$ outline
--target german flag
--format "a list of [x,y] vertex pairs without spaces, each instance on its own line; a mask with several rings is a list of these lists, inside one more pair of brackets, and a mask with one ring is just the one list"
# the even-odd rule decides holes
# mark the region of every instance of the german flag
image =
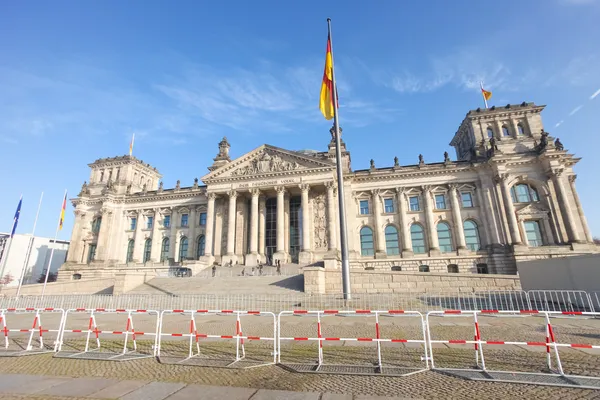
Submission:
[[59,230],[62,230],[64,222],[65,213],[67,201],[67,192],[65,192],[65,195],[63,201],[60,217],[59,224]]
[[[323,77],[320,95],[320,109],[326,120],[330,120],[334,118],[335,110],[334,98],[333,67],[333,60],[331,42],[330,36],[328,35],[326,54],[326,60]],[[337,96],[337,89],[336,94]]]

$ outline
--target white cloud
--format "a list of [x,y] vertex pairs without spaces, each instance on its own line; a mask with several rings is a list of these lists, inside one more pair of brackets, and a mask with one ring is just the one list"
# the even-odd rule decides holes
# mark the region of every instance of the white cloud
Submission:
[[564,123],[564,120],[562,120],[558,122],[555,126],[555,128],[557,128]]
[[569,116],[573,116],[575,114],[583,108],[583,105],[580,105],[578,106],[569,113]]
[[591,100],[595,99],[599,94],[600,96],[600,90],[599,88],[596,92],[591,95],[589,99]]

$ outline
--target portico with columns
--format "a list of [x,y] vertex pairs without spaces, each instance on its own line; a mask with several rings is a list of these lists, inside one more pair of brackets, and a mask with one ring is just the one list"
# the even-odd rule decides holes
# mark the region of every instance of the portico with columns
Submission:
[[[397,159],[379,168],[373,159],[369,169],[352,170],[350,154],[342,140],[342,156],[351,268],[394,268],[406,271],[458,269],[462,272],[515,273],[517,260],[581,254],[597,252],[575,186],[573,167],[579,160],[543,129],[540,114],[544,107],[529,102],[495,109],[470,111],[460,125],[450,144],[456,148],[456,160],[452,161],[446,152],[443,162],[428,163],[420,156],[417,163],[401,165]],[[157,270],[188,266],[197,271],[215,264],[255,266],[259,264],[294,263],[302,265],[329,260],[328,266],[339,266],[340,238],[334,138],[333,134],[326,151],[293,151],[265,144],[234,159],[230,157],[231,143],[225,138],[218,143],[218,152],[207,173],[191,186],[182,186],[179,180],[173,188],[165,189],[157,169],[131,156],[101,159],[89,165],[92,172],[77,198],[72,200],[75,207],[75,221],[68,258],[63,271],[82,273],[108,274],[117,269],[144,268]]]

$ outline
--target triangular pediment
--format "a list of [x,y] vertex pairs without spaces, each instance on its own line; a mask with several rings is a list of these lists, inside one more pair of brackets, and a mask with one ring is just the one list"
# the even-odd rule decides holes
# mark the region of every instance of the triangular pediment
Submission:
[[542,216],[547,214],[548,210],[543,207],[539,204],[535,203],[531,203],[517,210],[517,214],[520,216]]
[[206,183],[213,181],[226,180],[231,180],[249,177],[253,178],[267,176],[304,174],[309,171],[330,170],[335,168],[335,164],[329,160],[303,154],[299,152],[290,151],[268,145],[262,145],[256,149],[211,172],[203,177],[202,181]]

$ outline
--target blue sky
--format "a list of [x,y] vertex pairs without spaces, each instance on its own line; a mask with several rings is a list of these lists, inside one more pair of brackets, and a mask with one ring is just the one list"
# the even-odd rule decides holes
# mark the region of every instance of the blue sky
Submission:
[[[312,1],[292,2],[270,1],[56,1],[3,2],[0,13],[0,156],[4,170],[0,177],[0,231],[9,231],[20,193],[25,195],[18,233],[31,232],[41,190],[45,192],[37,234],[53,237],[65,188],[73,198],[89,175],[87,164],[98,158],[127,154],[131,133],[136,132],[135,155],[158,168],[164,176],[165,187],[173,187],[179,178],[185,186],[205,174],[216,153],[218,140],[227,135],[234,158],[265,143],[293,150],[308,148],[326,150],[330,124],[321,117],[317,105],[324,60],[327,16],[333,19],[333,41],[340,99],[340,120],[355,169],[367,168],[372,157],[378,166],[391,165],[397,155],[402,165],[415,163],[420,152],[427,162],[441,161],[445,150],[455,154],[448,144],[467,111],[482,106],[477,81],[484,80],[494,96],[490,104],[502,105],[527,101],[548,105],[543,115],[545,127],[583,161],[576,166],[578,189],[593,233],[600,237],[600,208],[594,205],[598,195],[600,103],[600,28],[600,3],[595,0],[466,1]],[[58,238],[69,239],[74,219],[70,203],[64,228]]]

